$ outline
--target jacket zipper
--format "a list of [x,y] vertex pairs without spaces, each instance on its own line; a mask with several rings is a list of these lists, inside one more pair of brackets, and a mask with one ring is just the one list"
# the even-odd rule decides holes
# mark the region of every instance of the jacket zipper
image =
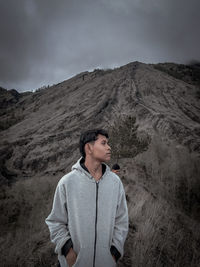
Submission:
[[97,233],[97,223],[98,207],[98,193],[99,185],[99,181],[97,181],[96,184],[96,211],[95,226],[95,235],[94,248],[94,252],[93,263],[93,267],[95,267],[95,261],[96,253],[96,249]]

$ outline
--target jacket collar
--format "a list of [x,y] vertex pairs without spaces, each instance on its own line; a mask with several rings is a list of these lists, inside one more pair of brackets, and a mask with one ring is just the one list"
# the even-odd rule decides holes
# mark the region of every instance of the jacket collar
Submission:
[[[80,172],[85,174],[86,176],[92,180],[94,180],[94,182],[96,182],[92,175],[89,172],[84,163],[84,158],[82,157],[72,166],[72,170],[76,170],[80,171]],[[104,163],[102,163],[102,178],[101,176],[100,180],[103,179],[110,170],[109,166]]]

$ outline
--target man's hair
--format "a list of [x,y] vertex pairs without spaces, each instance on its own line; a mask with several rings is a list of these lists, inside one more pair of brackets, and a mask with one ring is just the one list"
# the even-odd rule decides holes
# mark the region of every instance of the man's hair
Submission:
[[80,152],[84,159],[86,155],[85,152],[85,148],[84,150],[85,144],[86,144],[90,142],[93,142],[97,140],[97,137],[99,134],[105,136],[107,138],[109,138],[107,131],[103,129],[92,129],[94,130],[89,130],[82,133],[80,137],[79,148],[80,148]]
[[112,170],[119,170],[120,168],[120,167],[117,163],[112,166]]

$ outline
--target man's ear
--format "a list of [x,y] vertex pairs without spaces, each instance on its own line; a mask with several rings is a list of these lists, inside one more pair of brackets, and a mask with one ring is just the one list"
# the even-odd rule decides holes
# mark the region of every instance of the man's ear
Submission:
[[85,153],[87,154],[91,154],[92,153],[92,149],[93,147],[91,143],[87,143],[85,146]]

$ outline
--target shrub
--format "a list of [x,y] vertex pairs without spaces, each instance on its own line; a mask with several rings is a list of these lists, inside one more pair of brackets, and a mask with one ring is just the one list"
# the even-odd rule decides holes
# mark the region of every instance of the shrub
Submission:
[[136,123],[136,118],[132,116],[126,116],[124,117],[120,116],[118,117],[117,117],[114,123],[110,128],[109,133],[110,138],[109,139],[110,144],[112,148],[112,154],[115,159],[126,158],[130,158],[134,157],[138,154],[148,149],[148,146],[150,142],[150,137],[147,135],[143,136],[139,136],[137,132],[138,126]]

